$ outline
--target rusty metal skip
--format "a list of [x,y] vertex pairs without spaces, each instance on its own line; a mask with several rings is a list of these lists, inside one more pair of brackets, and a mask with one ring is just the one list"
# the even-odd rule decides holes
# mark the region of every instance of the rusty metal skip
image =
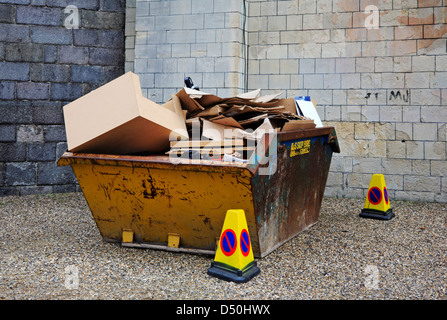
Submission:
[[262,258],[296,235],[317,222],[333,152],[340,152],[334,127],[326,127],[282,133],[278,134],[276,144],[268,146],[277,151],[275,174],[258,174],[263,166],[243,163],[202,160],[190,160],[174,164],[165,155],[141,156],[120,156],[110,155],[65,153],[58,161],[59,166],[71,165],[103,239],[108,242],[117,242],[127,247],[160,249],[171,251],[214,255],[227,209],[241,209],[245,211],[250,236],[255,257]]

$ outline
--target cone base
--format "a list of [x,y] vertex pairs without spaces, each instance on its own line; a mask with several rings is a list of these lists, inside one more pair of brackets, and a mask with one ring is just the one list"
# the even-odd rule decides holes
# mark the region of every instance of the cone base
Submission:
[[260,269],[257,266],[257,262],[253,261],[243,270],[236,269],[221,263],[217,262],[212,262],[211,266],[208,270],[208,274],[215,277],[226,281],[230,281],[238,283],[245,283],[247,282],[260,273]]
[[372,209],[362,209],[362,210],[359,216],[363,218],[368,218],[380,220],[391,220],[395,215],[393,212],[392,208],[391,207],[388,211],[384,212]]

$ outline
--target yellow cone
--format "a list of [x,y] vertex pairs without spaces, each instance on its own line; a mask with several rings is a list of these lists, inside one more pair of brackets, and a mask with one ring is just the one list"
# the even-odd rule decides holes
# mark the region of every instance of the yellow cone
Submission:
[[246,219],[244,210],[228,210],[226,215],[214,261],[208,270],[208,274],[224,280],[238,282],[246,282],[261,272],[255,263]]
[[367,218],[371,218],[385,220],[389,220],[394,217],[394,214],[391,207],[388,192],[386,185],[384,176],[381,174],[374,174],[372,177],[367,194],[365,202],[364,207],[359,217]]

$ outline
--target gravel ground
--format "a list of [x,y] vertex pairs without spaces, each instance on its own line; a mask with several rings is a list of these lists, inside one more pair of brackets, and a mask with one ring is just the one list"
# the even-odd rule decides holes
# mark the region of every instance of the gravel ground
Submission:
[[[358,213],[363,207],[363,200],[324,199],[319,222],[311,228],[301,233],[265,258],[257,260],[262,273],[244,285],[227,282],[208,276],[207,272],[213,257],[152,250],[124,248],[117,244],[106,243],[101,238],[82,193],[0,198],[0,299],[9,300],[133,300],[171,300],[175,299],[214,300],[230,299],[281,300],[364,300],[368,299],[383,300],[445,300],[447,279],[446,247],[447,243],[447,204],[432,203],[392,202],[396,217],[390,221],[382,221],[358,218]],[[65,282],[75,275],[66,275],[67,267],[78,271],[78,284]]]

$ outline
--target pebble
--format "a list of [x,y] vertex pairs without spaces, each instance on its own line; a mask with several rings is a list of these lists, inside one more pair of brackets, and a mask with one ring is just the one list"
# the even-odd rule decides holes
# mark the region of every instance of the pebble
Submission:
[[107,243],[101,237],[82,193],[70,193],[0,198],[0,299],[7,300],[200,300],[377,300],[391,299],[445,300],[447,283],[447,203],[392,202],[395,218],[389,221],[359,218],[364,200],[324,198],[318,223],[298,235],[262,259],[256,259],[261,273],[244,285],[223,281],[206,274],[214,257],[145,249],[122,248],[119,244]]

